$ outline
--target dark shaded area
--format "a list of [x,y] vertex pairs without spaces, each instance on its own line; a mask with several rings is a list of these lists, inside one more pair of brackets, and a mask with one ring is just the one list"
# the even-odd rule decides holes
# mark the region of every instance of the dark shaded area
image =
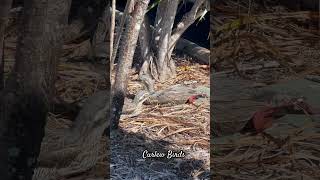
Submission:
[[[113,109],[111,109],[111,115],[112,115],[110,119],[111,119],[111,128],[114,129],[118,129],[118,126],[121,114],[122,114],[122,108],[124,105],[125,94],[122,93],[122,92],[118,92],[114,94],[111,102],[115,104],[111,105],[115,108]],[[118,109],[118,113],[117,111]]]
[[90,27],[94,29],[96,29],[96,27],[97,23],[93,24],[92,23],[94,22],[98,22],[99,18],[101,15],[106,5],[106,1],[104,0],[72,0],[72,2],[71,6],[68,20],[69,24],[74,20],[77,19],[83,19],[85,23],[85,27]]
[[[7,149],[9,154],[8,161],[8,167],[7,172],[9,179],[32,180],[33,170],[36,166],[37,158],[40,152],[40,147],[42,139],[44,136],[44,129],[46,121],[43,120],[47,117],[47,107],[45,103],[42,98],[38,95],[34,93],[29,93],[17,94],[14,92],[6,92],[2,95],[5,97],[1,99],[1,104],[6,104],[6,107],[1,106],[1,111],[6,111],[0,114],[5,114],[8,124],[6,127],[8,127],[2,137],[5,138],[7,143]],[[1,176],[5,176],[3,173]]]
[[317,11],[319,8],[319,0],[279,0],[271,2],[275,4],[272,5],[279,4],[284,5],[294,10],[304,10]]
[[52,113],[57,114],[64,115],[62,116],[69,117],[67,118],[73,120],[77,117],[79,110],[80,112],[81,107],[77,104],[77,102],[71,104],[66,102],[62,100],[58,100],[60,101],[55,102],[53,108]]
[[[1,91],[4,87],[4,53],[2,53],[2,56],[0,58],[0,62],[1,60],[0,65],[0,89]],[[2,52],[4,52],[5,43],[3,40],[3,43],[2,48],[3,46],[2,51]]]
[[[165,174],[173,173],[176,176],[168,177],[163,178],[168,180],[168,178],[175,179],[177,175],[181,179],[194,179],[194,172],[202,172],[196,176],[201,179],[209,179],[210,172],[205,169],[205,163],[201,160],[197,159],[177,158],[167,159],[166,157],[162,158],[146,158],[145,161],[141,161],[142,157],[143,151],[146,150],[151,153],[156,151],[162,153],[168,152],[168,150],[177,151],[168,147],[172,144],[170,142],[163,140],[157,140],[151,139],[140,133],[133,133],[124,131],[120,128],[112,138],[111,136],[111,163],[117,165],[114,158],[128,158],[126,166],[132,168],[139,173],[140,168],[144,168],[148,167],[157,172],[162,172]],[[140,179],[144,179],[146,177],[141,174],[137,175]],[[116,173],[112,168],[111,172],[111,176]],[[188,153],[184,151],[186,156]]]

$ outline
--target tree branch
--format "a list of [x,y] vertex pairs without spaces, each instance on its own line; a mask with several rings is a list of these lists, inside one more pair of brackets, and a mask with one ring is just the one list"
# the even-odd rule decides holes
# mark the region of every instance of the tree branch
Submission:
[[170,48],[174,46],[183,33],[185,32],[188,27],[194,23],[196,19],[200,18],[201,16],[205,11],[206,10],[199,10],[202,5],[204,4],[205,0],[197,0],[194,4],[192,8],[189,12],[185,14],[181,20],[177,25],[177,26],[173,31],[170,40]]

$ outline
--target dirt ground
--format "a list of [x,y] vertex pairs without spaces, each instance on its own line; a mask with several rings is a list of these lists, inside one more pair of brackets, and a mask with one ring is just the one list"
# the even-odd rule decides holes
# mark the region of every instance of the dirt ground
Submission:
[[[152,105],[148,105],[144,108],[142,113],[137,117],[124,119],[122,118],[120,122],[120,131],[116,133],[111,133],[111,179],[209,179],[209,143],[210,139],[209,106],[209,98],[204,103],[199,106],[187,104],[173,105],[175,104]],[[160,90],[175,84],[181,84],[192,81],[198,85],[209,87],[209,67],[205,65],[201,65],[188,61],[188,57],[174,57],[177,64],[177,77],[164,84],[156,83],[156,90]],[[142,155],[145,150],[152,152],[166,152],[170,150],[178,152],[182,151],[187,155],[183,158],[168,159],[166,158],[151,158],[143,159]],[[131,76],[131,80],[129,83],[129,93],[135,94],[141,87],[135,80],[138,76]]]

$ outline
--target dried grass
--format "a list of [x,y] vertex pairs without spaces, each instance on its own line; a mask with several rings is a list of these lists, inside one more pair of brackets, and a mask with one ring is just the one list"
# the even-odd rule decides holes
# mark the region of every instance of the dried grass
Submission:
[[314,66],[319,66],[319,42],[320,34],[311,23],[319,17],[317,13],[312,13],[308,11],[303,11],[293,12],[280,6],[263,7],[252,1],[251,5],[247,4],[247,1],[240,1],[240,4],[232,0],[227,0],[213,10],[216,14],[211,20],[212,37],[215,41],[212,45],[211,53],[212,51],[211,62],[219,64],[225,68],[233,67],[240,75],[244,70],[240,67],[244,64],[248,64],[255,66],[261,62],[276,61],[280,64],[282,68],[287,68],[293,75],[301,71],[301,66],[304,65],[303,71],[307,71]]
[[[320,136],[319,132],[301,131],[300,127],[289,133],[287,132],[282,132],[288,136],[280,138],[278,139],[282,141],[281,147],[276,143],[271,142],[262,135],[255,136],[239,135],[229,141],[219,141],[219,139],[213,140],[211,161],[212,165],[211,170],[215,179],[250,179],[258,177],[261,179],[320,179],[318,174],[320,159],[320,154],[319,150],[320,144]],[[320,128],[319,123],[312,123],[313,127]]]
[[[310,25],[313,20],[319,19],[319,14],[303,11],[293,12],[281,6],[270,6],[264,7],[254,1],[244,1],[226,0],[212,10],[214,15],[211,19],[211,24],[212,34],[211,38],[215,40],[211,42],[211,62],[217,66],[222,73],[228,74],[232,68],[239,74],[248,78],[265,82],[272,82],[283,79],[312,74],[316,75],[320,75],[319,70],[320,64],[319,60],[320,56],[320,33],[314,26]],[[285,137],[273,137],[278,143],[272,141],[261,134],[253,136],[236,134],[232,136],[222,137],[211,137],[211,167],[212,179],[222,180],[241,179],[245,180],[250,179],[320,179],[318,171],[320,167],[320,153],[319,151],[320,143],[319,123],[315,122],[307,125],[315,127],[316,131],[310,131],[301,127],[295,127],[292,131],[280,132]],[[274,61],[278,62],[280,66],[274,66],[266,69],[263,65]],[[252,2],[251,6],[247,2]]]
[[[200,179],[209,179],[209,149],[210,135],[209,112],[209,99],[208,102],[199,106],[183,104],[178,105],[172,104],[150,105],[145,106],[142,113],[138,117],[131,118],[123,116],[120,121],[120,125],[121,133],[111,136],[111,150],[112,154],[111,158],[111,178],[114,179]],[[200,85],[209,86],[209,68],[192,63],[184,58],[175,57],[176,62],[180,62],[177,69],[177,77],[163,84],[156,83],[156,89],[160,90],[172,85],[185,82],[193,81]],[[170,150],[178,151],[183,150],[187,157],[180,159],[168,159],[164,158],[156,159],[142,159],[143,150],[163,152]],[[129,84],[129,91],[135,93],[142,87],[131,81]],[[131,79],[136,79],[133,75]]]

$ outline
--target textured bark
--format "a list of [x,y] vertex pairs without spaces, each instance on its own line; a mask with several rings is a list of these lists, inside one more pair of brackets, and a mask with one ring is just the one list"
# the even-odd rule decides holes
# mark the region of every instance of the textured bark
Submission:
[[[19,35],[16,56],[16,62],[12,73],[9,77],[1,98],[1,119],[2,127],[5,132],[0,134],[1,138],[6,145],[5,149],[8,157],[8,170],[5,174],[1,175],[1,179],[24,179],[28,180],[32,178],[33,170],[36,165],[37,160],[40,150],[41,142],[44,135],[44,129],[46,122],[47,114],[54,92],[54,84],[58,60],[63,41],[62,33],[67,20],[71,1],[59,0],[25,0],[24,7],[19,27]],[[4,163],[1,159],[0,163]]]
[[199,18],[201,17],[201,16],[205,11],[205,9],[200,7],[204,7],[203,6],[207,8],[208,5],[206,0],[196,0],[191,10],[183,16],[182,20],[178,23],[176,28],[172,31],[172,35],[170,41],[170,47],[174,46],[183,33]]
[[173,62],[172,64],[171,58],[171,54],[168,54],[168,50],[170,49],[170,40],[173,26],[176,13],[178,7],[179,1],[175,0],[165,0],[160,2],[158,6],[156,19],[155,22],[155,34],[153,38],[154,40],[154,47],[157,49],[155,53],[156,57],[156,64],[158,75],[157,79],[161,80],[159,81],[164,81],[170,78],[175,76],[175,66]]
[[4,86],[4,47],[5,33],[5,29],[7,25],[7,23],[8,17],[12,2],[12,0],[2,0],[0,6],[0,90],[2,90]]
[[121,113],[124,103],[124,99],[128,81],[128,73],[132,65],[133,56],[136,46],[141,25],[148,6],[149,0],[137,0],[135,4],[134,9],[132,13],[132,21],[130,21],[124,33],[123,37],[124,44],[123,42],[123,47],[120,48],[119,61],[117,68],[115,82],[113,91],[111,120],[112,128],[117,128],[118,126]]
[[[164,0],[159,2],[154,28],[153,36],[150,45],[144,44],[139,44],[143,47],[142,51],[146,51],[145,47],[150,46],[148,48],[153,50],[148,54],[144,52],[144,63],[141,70],[147,74],[149,70],[152,76],[156,79],[160,81],[164,81],[175,76],[175,65],[171,58],[172,53],[175,46],[177,42],[190,25],[192,25],[205,11],[204,7],[208,1],[204,0],[198,0],[194,1],[193,7],[189,12],[184,15],[181,21],[177,23],[177,25],[173,30],[173,25],[179,3],[180,2],[176,0],[174,1]],[[142,37],[145,39],[149,39],[147,33],[144,33]],[[147,43],[147,41],[143,40],[139,43]]]
[[[5,0],[1,2],[0,7],[0,103],[4,102],[3,99],[4,95],[1,91],[4,87],[4,46],[5,34],[5,30],[7,23],[7,16],[8,18],[10,8],[12,3],[11,0]],[[5,180],[9,178],[8,175],[8,162],[7,153],[8,145],[5,138],[6,128],[7,122],[4,121],[4,113],[3,115],[4,110],[3,106],[1,103],[0,116],[0,148],[0,171],[1,179]]]
[[142,63],[143,63],[139,73],[139,79],[141,80],[146,79],[145,83],[149,85],[149,89],[153,90],[154,88],[153,81],[153,77],[156,77],[157,72],[156,71],[156,67],[154,63],[155,59],[153,58],[155,58],[152,47],[152,43],[151,38],[154,31],[154,27],[151,26],[149,18],[145,15],[144,19],[139,35],[139,40],[140,50],[142,58]]
[[196,59],[201,63],[205,64],[209,64],[210,60],[210,50],[209,50],[198,45],[188,40],[182,38],[177,42],[176,46],[176,50],[177,49],[183,52]]
[[[146,77],[150,79],[157,76],[157,73],[155,61],[156,56],[154,54],[154,50],[157,48],[152,48],[151,45],[152,44],[151,37],[153,32],[154,34],[155,29],[150,23],[150,22],[147,16],[146,15],[141,28],[139,36],[139,45],[142,58],[144,62],[140,70],[140,71],[139,75],[140,81],[142,76]],[[175,46],[176,49],[182,51],[186,51],[186,49],[192,49],[192,53],[196,52],[193,56],[198,59],[204,63],[208,63],[209,61],[209,55],[210,51],[208,50],[203,49],[200,47],[195,46],[194,43],[190,42],[189,41],[185,39],[180,37],[177,42],[177,46]],[[117,21],[121,21],[120,20],[124,15],[125,14],[121,12],[116,10],[116,17]],[[131,21],[132,17],[127,18],[127,22]],[[152,82],[151,82],[147,82],[145,83],[152,84]]]
[[[128,15],[132,11],[132,7],[134,4],[134,0],[128,0],[125,7],[124,14],[121,18],[120,26],[117,29],[117,36],[116,36],[112,52],[111,63],[111,72],[112,72],[115,60],[117,53],[118,48],[123,31],[124,25]],[[115,8],[114,10],[111,11],[115,11]]]
[[[109,13],[109,17],[111,17],[110,26],[110,37],[109,35],[110,41],[110,60],[112,59],[113,53],[114,36],[115,26],[115,20],[116,4],[116,0],[112,0],[112,6],[111,4],[112,12],[108,11]],[[113,64],[111,64],[111,71],[113,68]]]

